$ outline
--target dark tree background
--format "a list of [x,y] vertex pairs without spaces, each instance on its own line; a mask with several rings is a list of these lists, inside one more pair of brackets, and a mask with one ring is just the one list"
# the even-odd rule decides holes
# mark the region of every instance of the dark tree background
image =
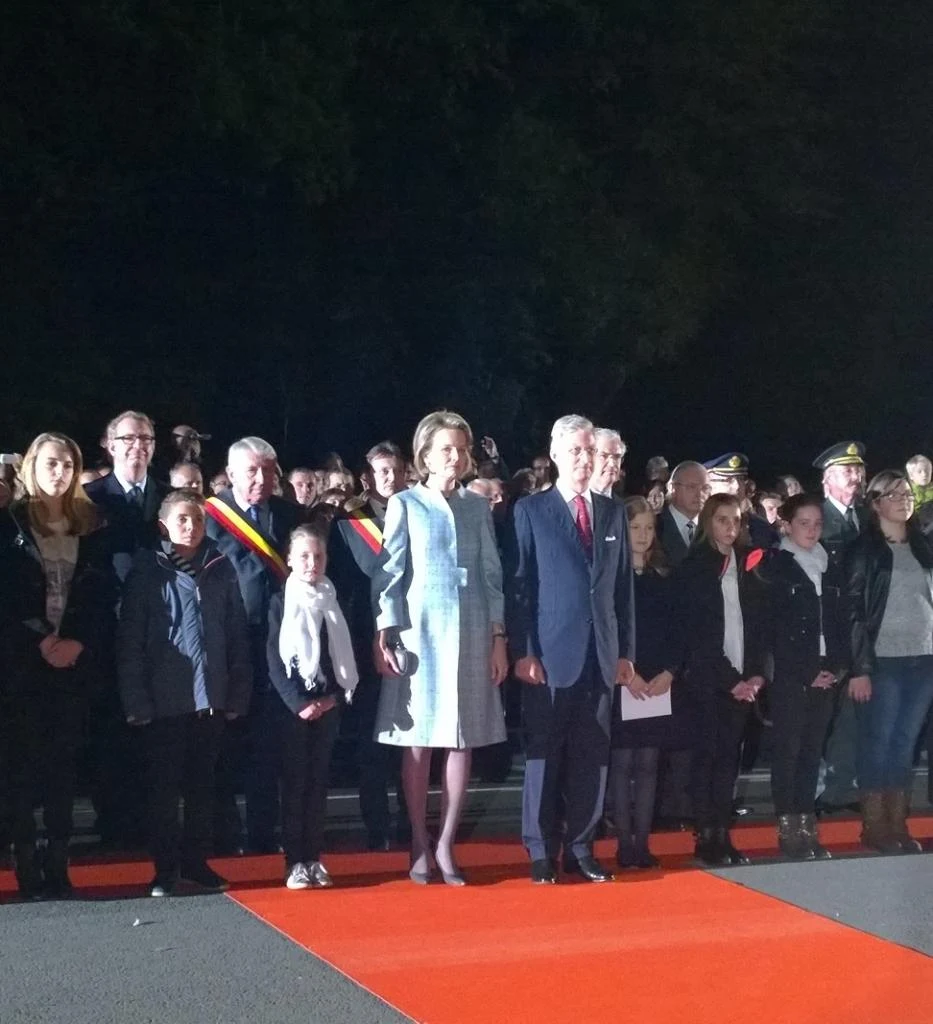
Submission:
[[805,467],[816,450],[849,434],[867,440],[876,466],[930,446],[933,183],[929,169],[933,112],[933,11],[917,0],[882,6],[862,0],[634,0],[408,0],[226,0],[222,3],[13,0],[0,33],[0,176],[4,250],[0,271],[4,379],[0,448],[22,447],[40,428],[65,428],[91,450],[102,423],[122,406],[146,408],[166,428],[180,419],[214,431],[215,450],[244,431],[267,435],[290,463],[336,448],[352,458],[385,434],[406,440],[421,413],[444,403],[464,412],[479,432],[494,434],[513,465],[542,445],[552,417],[575,409],[623,430],[638,465],[650,454],[708,457],[736,446],[750,452],[756,476]]

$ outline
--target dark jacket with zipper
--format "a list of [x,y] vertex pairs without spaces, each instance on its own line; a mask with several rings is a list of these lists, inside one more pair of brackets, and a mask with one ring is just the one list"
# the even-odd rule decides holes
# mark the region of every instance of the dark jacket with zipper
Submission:
[[[10,690],[28,684],[22,673],[35,663],[40,642],[55,630],[46,616],[47,583],[41,553],[29,525],[26,508],[18,503],[0,514],[0,640],[6,665],[3,675]],[[78,641],[84,646],[75,667],[86,682],[91,683],[97,678],[94,671],[106,657],[112,643],[117,584],[102,531],[97,530],[78,539],[77,559],[58,633],[60,637]],[[63,677],[76,678],[66,670],[60,670]]]
[[731,691],[739,682],[763,673],[764,650],[761,641],[760,584],[746,566],[761,556],[757,550],[747,554],[736,551],[740,605],[742,610],[744,633],[744,672],[738,673],[723,653],[725,618],[721,579],[726,564],[724,556],[710,546],[695,545],[674,573],[674,588],[678,602],[678,620],[684,647],[683,685],[695,701],[704,702],[724,696],[732,698]]
[[[821,581],[822,596],[818,596],[814,585],[791,551],[772,550],[767,552],[756,571],[761,579],[762,623],[765,630],[764,643],[773,660],[772,685],[809,687],[823,666],[840,678],[849,664],[848,619],[844,600],[841,570],[830,563]],[[826,647],[825,659],[821,657],[819,639],[822,630]]]
[[248,710],[252,685],[252,674],[246,616],[234,565],[207,539],[195,557],[195,578],[177,568],[163,550],[139,550],[125,583],[117,639],[117,660],[120,692],[125,715],[141,721],[193,713],[198,710],[195,691],[204,693],[209,709],[244,715]]
[[[849,636],[851,659],[851,672],[853,676],[871,675],[875,667],[875,642],[883,619],[889,593],[893,558],[888,542],[879,528],[871,523],[846,550],[844,561],[845,583],[849,620]],[[914,556],[924,569],[933,569],[933,538],[927,537],[916,527],[908,523],[908,541]]]

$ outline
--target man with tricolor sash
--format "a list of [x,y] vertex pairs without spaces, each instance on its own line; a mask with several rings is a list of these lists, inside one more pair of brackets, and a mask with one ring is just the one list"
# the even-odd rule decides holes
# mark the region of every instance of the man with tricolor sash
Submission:
[[[350,629],[360,678],[350,713],[356,725],[360,807],[370,849],[388,849],[390,826],[390,814],[387,788],[390,775],[397,775],[397,770],[390,770],[394,749],[374,741],[373,734],[379,698],[380,676],[373,659],[374,613],[370,583],[382,557],[382,535],[387,500],[393,495],[405,489],[405,458],[399,446],[388,440],[374,446],[367,454],[363,478],[366,488],[366,500],[353,510],[343,513],[334,521],[329,540],[328,571]],[[407,817],[400,786],[396,786],[399,797],[399,821],[395,832],[406,841]]]
[[[207,534],[235,566],[247,616],[254,681],[253,696],[243,735],[229,729],[234,738],[225,751],[218,772],[222,820],[217,826],[219,846],[228,848],[239,845],[239,819],[235,812],[236,768],[245,769],[246,825],[248,848],[255,852],[274,852],[277,847],[275,832],[279,817],[279,799],[281,703],[271,691],[266,655],[269,604],[273,595],[281,588],[288,573],[284,558],[291,532],[300,521],[302,509],[274,495],[278,459],[274,448],[260,437],[245,437],[232,444],[228,453],[227,473],[232,486],[207,501]],[[244,766],[241,752],[244,741],[247,749]]]

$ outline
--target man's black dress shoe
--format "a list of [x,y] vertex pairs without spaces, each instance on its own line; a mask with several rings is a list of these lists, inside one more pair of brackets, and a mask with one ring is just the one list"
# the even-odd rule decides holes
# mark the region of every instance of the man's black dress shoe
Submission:
[[557,873],[551,860],[545,858],[531,861],[531,879],[534,884],[555,884],[557,881]]
[[577,874],[592,882],[605,882],[613,880],[613,875],[602,868],[596,859],[590,855],[577,858],[564,858],[564,871],[568,874]]

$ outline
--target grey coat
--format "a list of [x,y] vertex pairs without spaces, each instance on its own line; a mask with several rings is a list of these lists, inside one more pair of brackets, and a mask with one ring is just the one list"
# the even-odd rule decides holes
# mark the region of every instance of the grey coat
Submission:
[[506,734],[500,692],[491,679],[491,622],[503,622],[502,574],[491,514],[486,499],[461,487],[448,499],[421,484],[389,499],[384,534],[385,559],[373,582],[378,596],[377,630],[398,626],[403,644],[416,658],[416,669],[409,678],[383,677],[374,739],[392,745],[458,748],[481,746],[504,741]]

